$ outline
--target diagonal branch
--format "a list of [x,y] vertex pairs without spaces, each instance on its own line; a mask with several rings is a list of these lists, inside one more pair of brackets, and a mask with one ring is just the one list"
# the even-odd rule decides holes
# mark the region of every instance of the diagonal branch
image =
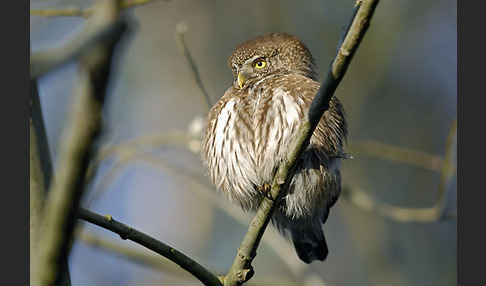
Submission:
[[78,215],[79,218],[116,233],[119,234],[122,239],[127,239],[137,243],[167,258],[180,266],[201,281],[204,285],[213,286],[222,286],[221,282],[217,276],[194,260],[172,247],[164,243],[159,241],[154,238],[124,224],[115,220],[110,215],[103,216],[85,209],[80,209]]
[[329,71],[327,77],[312,102],[309,112],[308,119],[303,122],[299,130],[290,152],[287,156],[287,160],[280,165],[274,178],[270,192],[272,199],[264,198],[261,203],[238,250],[233,263],[228,273],[224,279],[224,286],[233,286],[240,285],[252,277],[254,273],[251,265],[252,261],[256,255],[256,251],[273,212],[284,193],[283,191],[291,178],[289,175],[294,167],[297,160],[308,145],[311,137],[317,125],[323,114],[329,107],[329,102],[346,71],[352,58],[369,26],[370,21],[377,4],[378,0],[358,1],[347,32],[335,58],[332,63]]

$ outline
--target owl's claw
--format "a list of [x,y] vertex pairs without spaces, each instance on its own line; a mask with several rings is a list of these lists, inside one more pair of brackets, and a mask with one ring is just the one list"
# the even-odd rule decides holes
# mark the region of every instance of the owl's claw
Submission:
[[275,200],[271,195],[271,193],[269,192],[265,193],[264,192],[265,197],[270,200],[274,202]]
[[262,192],[266,198],[272,201],[274,201],[273,197],[271,195],[271,185],[266,183],[264,185],[259,188],[260,192]]

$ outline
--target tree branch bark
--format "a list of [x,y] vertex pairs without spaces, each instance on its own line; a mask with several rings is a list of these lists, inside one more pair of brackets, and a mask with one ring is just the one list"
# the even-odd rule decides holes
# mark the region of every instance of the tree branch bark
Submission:
[[353,16],[347,32],[335,58],[332,63],[329,71],[327,77],[313,100],[308,115],[308,119],[303,122],[299,130],[290,152],[287,156],[287,160],[280,165],[274,178],[270,192],[272,199],[264,198],[249,226],[248,231],[244,237],[238,250],[232,265],[228,273],[224,278],[224,286],[235,286],[240,285],[252,277],[254,273],[251,263],[256,255],[256,251],[273,212],[284,193],[285,192],[281,190],[286,188],[290,179],[289,175],[294,167],[297,160],[308,145],[311,137],[317,125],[323,114],[329,107],[329,102],[346,71],[352,58],[369,26],[370,21],[379,0],[364,0],[357,2]]
[[194,260],[172,247],[164,243],[159,241],[152,237],[124,224],[115,220],[110,215],[103,216],[85,209],[80,209],[78,216],[81,219],[94,224],[111,231],[119,234],[122,239],[127,239],[137,243],[169,259],[193,275],[205,285],[210,286],[222,286],[221,282],[217,276]]

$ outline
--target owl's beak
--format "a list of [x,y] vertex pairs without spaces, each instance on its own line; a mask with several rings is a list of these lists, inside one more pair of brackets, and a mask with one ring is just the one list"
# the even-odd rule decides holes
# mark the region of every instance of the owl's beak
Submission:
[[239,87],[240,87],[240,89],[242,88],[246,80],[246,78],[244,74],[242,73],[244,72],[239,72],[238,75],[237,79]]

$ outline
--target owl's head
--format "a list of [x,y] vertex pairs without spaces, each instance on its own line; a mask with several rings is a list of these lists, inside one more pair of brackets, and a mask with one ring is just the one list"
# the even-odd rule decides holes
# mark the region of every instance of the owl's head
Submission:
[[228,64],[232,70],[234,79],[233,83],[234,87],[240,89],[248,87],[253,83],[267,76],[277,74],[288,74],[293,73],[299,74],[316,80],[317,76],[312,55],[305,45],[297,37],[284,33],[270,33],[272,34],[263,35],[247,41],[237,46],[228,60]]

